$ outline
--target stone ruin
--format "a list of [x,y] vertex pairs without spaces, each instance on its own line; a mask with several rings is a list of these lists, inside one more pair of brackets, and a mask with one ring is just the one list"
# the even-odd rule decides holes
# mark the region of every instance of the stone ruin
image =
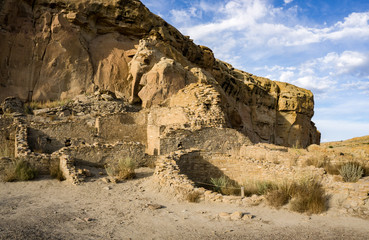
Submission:
[[[241,204],[253,204],[261,199],[222,196],[200,187],[198,182],[208,182],[210,177],[226,176],[237,182],[242,182],[245,175],[267,180],[288,179],[305,174],[312,174],[321,177],[327,189],[339,197],[340,206],[347,206],[348,210],[368,214],[368,180],[355,184],[338,184],[323,173],[322,169],[303,167],[289,147],[306,148],[311,145],[320,143],[320,135],[311,119],[314,113],[314,101],[312,92],[286,83],[272,81],[234,68],[229,64],[216,59],[209,48],[194,44],[192,40],[152,13],[138,0],[117,1],[88,0],[2,0],[0,6],[0,99],[3,103],[0,118],[0,148],[11,149],[8,155],[25,158],[46,173],[51,162],[59,162],[67,180],[77,184],[84,179],[77,166],[88,165],[100,167],[129,156],[141,166],[156,165],[155,178],[163,190],[172,192],[181,199],[193,191],[199,192],[201,200],[230,202]],[[31,114],[23,107],[24,102],[66,101],[60,106],[33,110]],[[12,159],[2,157],[0,168]]]

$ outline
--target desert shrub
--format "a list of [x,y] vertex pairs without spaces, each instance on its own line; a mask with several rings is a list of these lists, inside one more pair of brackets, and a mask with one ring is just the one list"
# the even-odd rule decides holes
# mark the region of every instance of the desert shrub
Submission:
[[369,176],[369,165],[361,165],[364,171],[363,176]]
[[334,175],[338,175],[340,166],[332,164],[330,159],[326,156],[322,156],[319,155],[315,156],[310,156],[307,160],[305,164],[308,166],[314,166],[318,168],[322,168],[329,174]]
[[30,164],[29,162],[22,160],[18,159],[10,164],[8,166],[4,171],[4,173],[3,180],[7,182],[17,181],[24,181],[31,180],[37,177],[38,173],[37,169]]
[[49,170],[50,174],[51,177],[56,179],[60,181],[66,180],[65,179],[65,178],[62,171],[61,171],[60,167],[59,162],[56,161],[56,162],[51,163]]
[[187,201],[195,203],[195,202],[199,202],[200,196],[201,194],[200,193],[196,191],[193,191],[189,193],[188,194],[186,197]]
[[340,168],[339,172],[345,182],[357,182],[364,174],[364,170],[360,164],[355,162],[350,162],[345,164]]
[[39,102],[35,101],[29,102],[24,105],[24,107],[27,113],[32,113],[32,110],[36,109],[51,108],[59,107],[64,106],[71,102],[73,100],[67,99],[63,100],[51,101],[49,100],[45,102]]
[[322,212],[326,210],[326,197],[325,192],[320,182],[313,178],[308,178],[291,184],[290,189],[290,197],[291,195],[290,207],[292,211],[300,212],[301,213],[306,212],[310,214],[317,214]]
[[245,195],[248,196],[255,195],[253,194],[259,195],[263,195],[269,192],[270,191],[278,188],[277,184],[274,183],[269,181],[247,181],[243,184],[245,191]]
[[275,184],[267,191],[266,196],[267,203],[271,206],[278,208],[288,203],[291,198],[291,193],[293,185],[293,184],[286,182],[282,182],[284,183]]
[[288,203],[290,199],[290,196],[288,192],[283,189],[276,189],[268,192],[266,196],[267,203],[271,206],[278,208]]
[[0,157],[14,157],[14,152],[12,148],[11,150],[11,147],[7,145],[6,146],[0,147]]
[[133,179],[135,176],[135,170],[137,165],[135,161],[134,161],[130,158],[126,158],[124,159],[120,159],[117,164],[111,164],[105,167],[106,171],[109,176],[118,180],[118,181],[128,179]]
[[235,182],[231,180],[225,176],[223,176],[219,178],[211,178],[211,182],[214,186],[214,191],[216,191],[222,194],[227,195],[239,195],[240,193],[240,186]]

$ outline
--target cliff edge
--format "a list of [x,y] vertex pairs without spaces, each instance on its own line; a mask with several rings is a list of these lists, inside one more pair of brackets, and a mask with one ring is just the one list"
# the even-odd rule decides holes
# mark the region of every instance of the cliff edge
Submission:
[[[267,142],[280,145],[305,147],[311,144],[320,144],[320,135],[311,119],[314,113],[314,104],[313,95],[310,91],[285,83],[272,81],[234,68],[229,64],[214,58],[213,52],[209,48],[197,45],[188,37],[182,35],[179,31],[151,12],[139,0],[0,0],[0,101],[10,96],[17,96],[25,101],[41,101],[73,98],[78,95],[92,93],[97,90],[107,90],[131,104],[139,105],[144,109],[152,109],[151,121],[157,124],[174,125],[178,128],[194,130],[209,127],[223,128],[227,127],[235,129],[247,136],[253,142]],[[170,115],[180,110],[183,117],[182,122],[177,119],[163,118],[161,123],[158,111]]]

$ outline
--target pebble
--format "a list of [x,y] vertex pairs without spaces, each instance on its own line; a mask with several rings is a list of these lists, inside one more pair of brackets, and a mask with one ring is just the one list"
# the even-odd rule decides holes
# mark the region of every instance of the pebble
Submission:
[[242,218],[243,214],[242,212],[237,211],[235,212],[230,215],[231,220],[240,220]]
[[230,220],[231,218],[230,214],[226,212],[221,212],[220,214],[219,212],[219,217],[222,219]]

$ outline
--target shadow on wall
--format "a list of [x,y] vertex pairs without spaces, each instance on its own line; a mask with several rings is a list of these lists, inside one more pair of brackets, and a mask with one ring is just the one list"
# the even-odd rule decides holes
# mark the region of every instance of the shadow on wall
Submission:
[[28,144],[32,152],[42,153],[51,154],[56,151],[69,144],[67,139],[65,143],[63,143],[58,140],[47,135],[43,132],[40,130],[29,128],[28,130],[28,134],[27,138]]
[[191,152],[190,154],[182,155],[177,162],[181,174],[185,174],[188,178],[194,182],[196,186],[201,187],[208,189],[214,190],[211,181],[212,177],[213,179],[217,178],[224,177],[230,182],[235,183],[237,182],[225,175],[223,171],[209,162],[204,159],[200,152]]

